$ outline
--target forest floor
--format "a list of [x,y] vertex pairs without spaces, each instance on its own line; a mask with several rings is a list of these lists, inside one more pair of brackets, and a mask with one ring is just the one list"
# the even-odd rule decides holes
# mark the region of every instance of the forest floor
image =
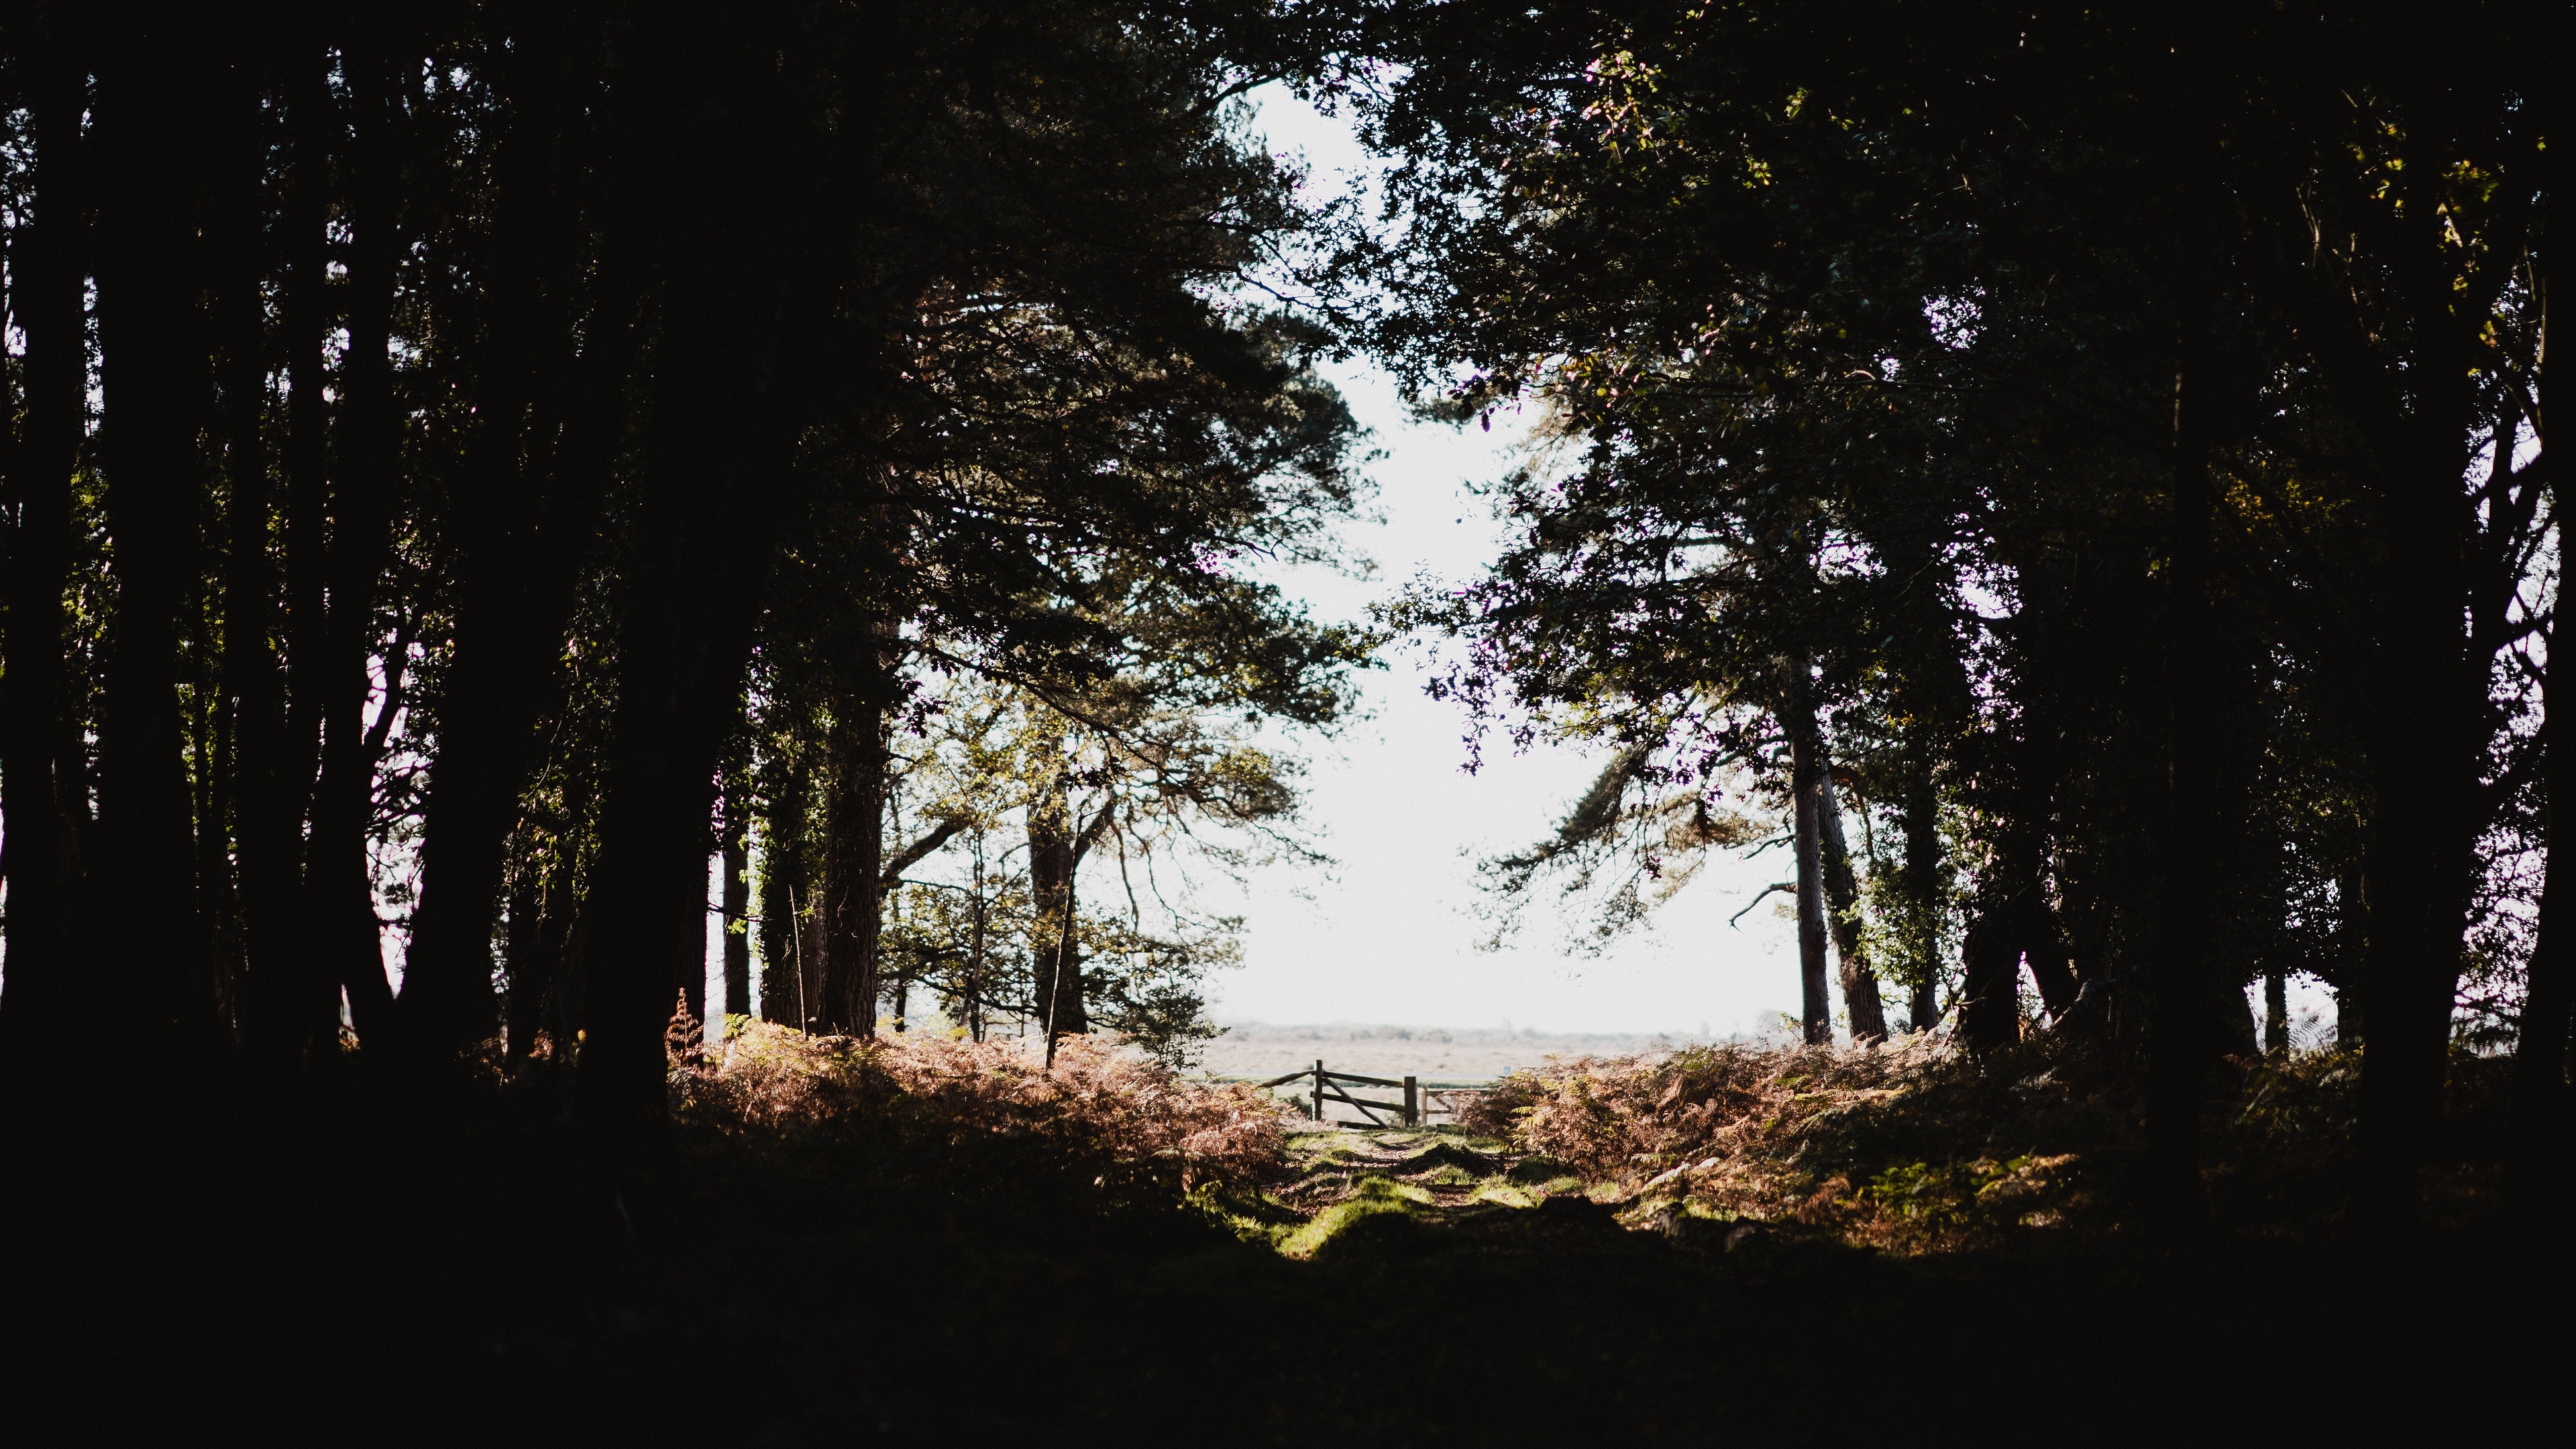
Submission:
[[1188,1185],[1047,1139],[879,1107],[754,1131],[688,1112],[649,1161],[603,1164],[544,1090],[395,1091],[359,1072],[286,1095],[206,1092],[105,1118],[23,1114],[7,1130],[12,1320],[37,1332],[6,1375],[94,1429],[172,1415],[386,1437],[452,1430],[510,1442],[635,1430],[663,1442],[705,1434],[745,1444],[928,1443],[1043,1432],[1077,1443],[1693,1443],[1837,1432],[2032,1440],[2183,1429],[2315,1435],[2383,1411],[2391,1393],[2442,1393],[2461,1370],[2502,1375],[2522,1335],[2492,1243],[2445,1227],[2398,1253],[2225,1221],[2182,1243],[2083,1220],[1905,1249],[1868,1245],[1831,1217],[1729,1215],[1654,1185],[1464,1128],[1290,1131],[1280,1169]]

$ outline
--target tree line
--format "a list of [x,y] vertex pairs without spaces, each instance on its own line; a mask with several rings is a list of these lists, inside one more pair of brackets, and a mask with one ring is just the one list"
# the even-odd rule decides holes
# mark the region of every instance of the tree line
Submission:
[[[1390,172],[1381,225],[1346,242],[1380,290],[1351,304],[1437,413],[1530,419],[1547,451],[1496,491],[1516,540],[1484,579],[1408,598],[1397,612],[1456,641],[1442,690],[1617,751],[1600,783],[1538,847],[1489,863],[1506,895],[1547,877],[1603,892],[1608,930],[1648,909],[1702,851],[1770,836],[1792,853],[1808,1039],[1832,1037],[1828,946],[1839,948],[1841,1011],[1858,1040],[1892,1029],[1881,976],[1916,1030],[1949,1018],[1977,1054],[2038,1028],[2092,1036],[2145,1062],[2154,1197],[2178,1220],[2198,1212],[2200,1110],[2220,1059],[2288,1044],[2287,979],[2328,983],[2343,1045],[2362,1045],[2361,1212],[2401,1217],[2438,1137],[2446,1063],[2454,1050],[2516,1050],[2516,1196],[2546,1202],[2565,1143],[2569,996],[2562,880],[2548,869],[2559,520],[2543,447],[2552,98],[2540,6],[2482,5],[2429,32],[2352,7],[1521,5],[1392,5],[1381,29],[1392,78],[1358,97]],[[1861,880],[1837,792],[1870,828]]]
[[[1311,71],[1313,47],[1257,5],[500,5],[16,8],[0,33],[0,199],[7,224],[6,616],[0,718],[7,916],[0,1050],[24,1066],[71,1051],[74,1022],[115,1021],[147,1063],[288,1079],[356,1044],[412,1074],[483,1058],[574,1060],[584,1114],[613,1139],[650,1135],[664,1110],[665,1030],[680,1003],[702,1016],[708,858],[723,859],[726,1010],[748,1009],[752,940],[765,937],[767,1015],[820,1031],[871,1033],[888,990],[928,981],[963,1019],[998,1010],[1081,1031],[1098,1011],[1186,1040],[1226,923],[1080,911],[1075,874],[1092,851],[1146,852],[1210,825],[1292,840],[1294,763],[1254,744],[1246,720],[1330,725],[1366,643],[1256,579],[1266,559],[1325,556],[1359,493],[1349,412],[1312,368],[1331,336],[1253,284],[1311,223],[1293,171],[1244,139],[1233,102],[1263,80]],[[953,970],[904,872],[953,842],[978,844],[972,915],[1009,941]]]
[[[27,4],[0,28],[0,197],[7,228],[0,777],[8,908],[0,1054],[41,1063],[85,1015],[125,1023],[155,1061],[293,1075],[356,1040],[405,1068],[578,1059],[578,1095],[603,1132],[651,1133],[675,1004],[702,1016],[706,861],[721,860],[725,1009],[861,1035],[926,992],[959,1024],[1117,1025],[1176,1051],[1201,1030],[1190,980],[1229,951],[1229,921],[1145,904],[1175,851],[1233,870],[1297,850],[1295,770],[1264,729],[1332,726],[1375,637],[1315,620],[1258,577],[1261,560],[1328,557],[1360,495],[1353,420],[1314,364],[1366,346],[1452,424],[1532,428],[1528,464],[1494,489],[1516,541],[1481,579],[1400,598],[1389,622],[1453,640],[1438,691],[1610,757],[1551,836],[1488,866],[1506,900],[1550,879],[1599,890],[1606,934],[1642,918],[1714,849],[1785,849],[1809,1039],[1953,1025],[1973,1055],[2056,1031],[2141,1063],[2155,1200],[2178,1222],[2196,1214],[2201,1109],[2223,1059],[2288,1046],[2293,978],[2332,988],[2340,1043],[2360,1047],[2362,1211],[2396,1222],[2438,1140],[2453,1053],[2514,1052],[2513,1200],[2547,1202],[2562,1166],[2575,993],[2548,856],[2558,519],[2544,445],[2551,87],[2541,7],[2500,2],[2400,33],[2357,7],[1546,5],[1408,0],[1039,4],[431,6],[380,17],[281,3],[226,17]],[[1278,79],[1343,106],[1390,167],[1358,205],[1320,206],[1242,128],[1237,99]],[[1086,909],[1077,881],[1114,856],[1125,908]]]

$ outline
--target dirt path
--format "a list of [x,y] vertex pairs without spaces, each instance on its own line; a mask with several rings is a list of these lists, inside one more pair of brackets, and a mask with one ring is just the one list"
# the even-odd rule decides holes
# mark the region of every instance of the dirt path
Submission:
[[1607,1243],[1626,1237],[1628,1228],[1663,1225],[1620,1222],[1617,1204],[1593,1202],[1562,1164],[1512,1150],[1508,1144],[1451,1125],[1420,1128],[1336,1129],[1297,1133],[1289,1143],[1292,1178],[1262,1198],[1264,1222],[1243,1221],[1243,1227],[1264,1233],[1288,1257],[1350,1256],[1377,1248],[1486,1245],[1532,1236],[1581,1236]]

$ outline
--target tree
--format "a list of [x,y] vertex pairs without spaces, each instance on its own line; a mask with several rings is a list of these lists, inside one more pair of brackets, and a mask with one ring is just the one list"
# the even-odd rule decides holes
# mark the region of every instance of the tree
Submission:
[[[2234,890],[2267,729],[2245,729],[2263,671],[2285,657],[2358,701],[2371,678],[2415,680],[2403,708],[2301,718],[2329,737],[2309,758],[2354,759],[2363,778],[2308,776],[2311,798],[2367,801],[2362,891],[2337,891],[2338,915],[2367,900],[2370,1169],[2382,1202],[2397,1202],[2425,1146],[2486,827],[2514,789],[2498,775],[2527,684],[2490,689],[2498,656],[2529,635],[2539,473],[2501,463],[2472,477],[2484,429],[2526,408],[2537,355],[2519,356],[2540,130],[2524,82],[2445,48],[2393,64],[2362,17],[2241,15],[2208,24],[2138,10],[2060,19],[1991,7],[1921,17],[1644,5],[1601,11],[1390,5],[1381,14],[1397,67],[1363,102],[1377,141],[1395,158],[1391,235],[1353,236],[1348,256],[1389,276],[1374,339],[1455,417],[1529,399],[1582,451],[1567,469],[1524,474],[1503,495],[1528,540],[1439,619],[1475,649],[1454,688],[1697,765],[1745,758],[1701,745],[1709,702],[1747,703],[1770,658],[1812,647],[1845,727],[1922,752],[1897,770],[1925,870],[1945,854],[1970,871],[1962,1030],[1986,1051],[2017,1036],[2025,962],[2051,1020],[2090,1020],[2150,1051],[2158,1180],[2177,1223],[2191,1218],[2200,1084],[2246,1021],[2247,943],[2317,961],[2331,928],[2270,875],[2262,898]],[[1978,596],[1948,639],[1873,609],[1929,576]],[[1760,577],[1769,539],[1815,527],[1821,602]],[[1927,783],[1947,792],[1965,836],[1938,850]],[[2404,1046],[2383,1042],[2382,1005],[2403,1015]],[[2431,246],[2435,217],[2458,217],[2457,245]],[[2490,18],[2510,32],[2537,14],[2507,7]]]

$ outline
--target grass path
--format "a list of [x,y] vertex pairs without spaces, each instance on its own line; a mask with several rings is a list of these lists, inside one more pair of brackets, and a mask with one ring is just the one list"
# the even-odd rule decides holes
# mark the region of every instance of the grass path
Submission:
[[1290,1176],[1277,1188],[1227,1204],[1228,1215],[1243,1236],[1265,1239],[1289,1258],[1307,1259],[1399,1248],[1408,1254],[1457,1248],[1487,1248],[1521,1238],[1542,1225],[1558,1229],[1579,1226],[1588,1237],[1657,1223],[1622,1224],[1614,1202],[1596,1202],[1564,1165],[1454,1125],[1416,1128],[1327,1129],[1292,1134],[1288,1146]]

